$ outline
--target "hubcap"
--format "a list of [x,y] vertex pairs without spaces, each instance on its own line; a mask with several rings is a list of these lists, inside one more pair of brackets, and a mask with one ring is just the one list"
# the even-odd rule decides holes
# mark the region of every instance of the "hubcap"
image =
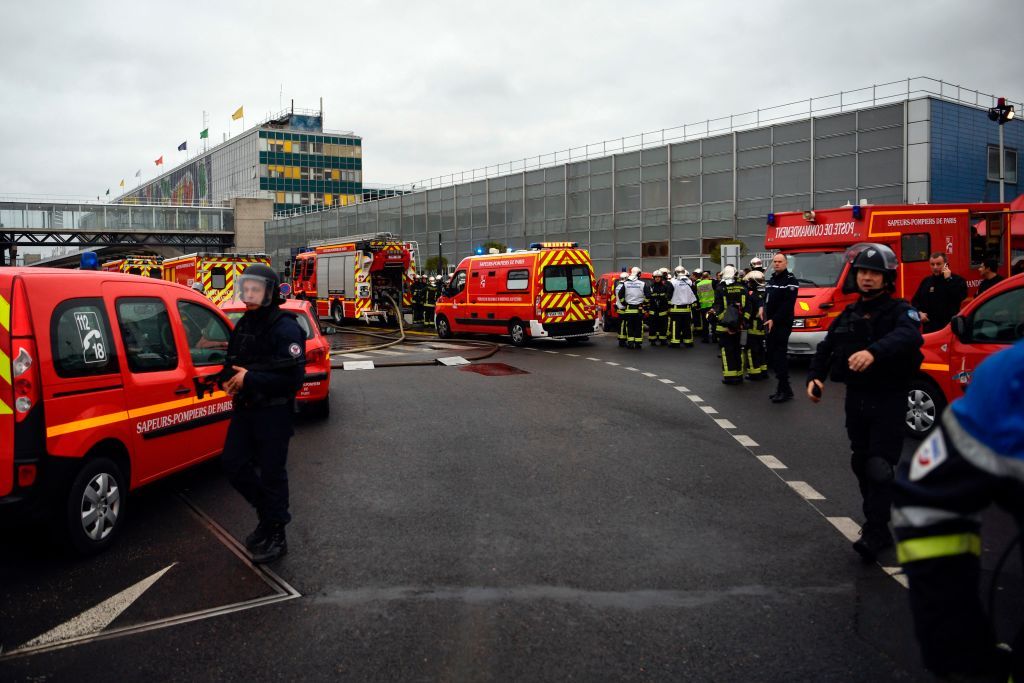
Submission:
[[444,319],[442,319],[437,322],[437,326],[439,335],[443,337],[448,335],[448,330],[447,321]]
[[81,503],[81,521],[84,532],[91,540],[98,541],[104,539],[112,532],[117,522],[121,504],[119,488],[115,478],[108,473],[99,473],[92,478],[84,490]]
[[518,343],[522,341],[524,337],[524,332],[523,327],[517,324],[512,327],[512,333],[511,335],[514,341]]
[[926,391],[915,389],[908,392],[908,406],[905,420],[907,425],[917,433],[923,433],[931,429],[935,422],[936,416],[936,409],[934,401]]

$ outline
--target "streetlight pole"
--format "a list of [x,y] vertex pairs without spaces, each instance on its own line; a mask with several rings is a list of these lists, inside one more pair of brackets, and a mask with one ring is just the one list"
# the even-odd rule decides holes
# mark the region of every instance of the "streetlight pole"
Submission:
[[1004,192],[1005,170],[1004,136],[1004,126],[1002,121],[998,126],[999,136],[999,202],[1002,203],[1005,201]]
[[1015,114],[1013,105],[1006,105],[1005,98],[1001,97],[997,99],[997,105],[989,109],[988,116],[990,120],[998,123],[999,131],[999,199],[1000,203],[1005,201],[1004,189],[1005,179],[1004,125],[1006,122],[1013,119]]
[[438,239],[438,253],[437,274],[440,276],[442,272],[442,235],[439,230]]

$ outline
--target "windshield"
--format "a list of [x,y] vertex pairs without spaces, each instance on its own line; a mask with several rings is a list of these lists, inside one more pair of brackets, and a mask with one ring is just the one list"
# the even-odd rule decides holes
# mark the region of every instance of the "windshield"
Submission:
[[788,260],[788,268],[797,279],[801,286],[812,287],[831,287],[837,284],[842,273],[845,261],[845,251],[830,251],[826,252],[787,253]]
[[545,267],[543,274],[545,292],[565,292],[571,290],[583,297],[591,296],[592,292],[590,272],[589,268],[583,265],[559,265]]

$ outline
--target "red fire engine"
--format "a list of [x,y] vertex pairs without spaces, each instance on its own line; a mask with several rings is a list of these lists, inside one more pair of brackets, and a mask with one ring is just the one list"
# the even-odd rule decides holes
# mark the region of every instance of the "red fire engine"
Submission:
[[1000,275],[1008,275],[1011,261],[1009,219],[1010,205],[1003,203],[920,205],[857,205],[825,210],[769,214],[765,245],[768,250],[784,252],[789,258],[789,268],[799,281],[800,289],[795,308],[795,320],[788,350],[793,355],[813,354],[831,323],[857,295],[842,293],[842,284],[846,276],[845,249],[859,242],[879,242],[892,248],[901,263],[896,282],[896,296],[911,299],[921,281],[930,274],[928,262],[931,252],[943,252],[946,256],[951,270],[968,281],[968,300],[978,292],[977,268],[986,257],[998,259]]
[[386,295],[403,305],[411,305],[411,301],[406,294],[411,288],[415,264],[416,243],[403,241],[390,233],[375,233],[312,243],[309,251],[297,254],[293,268],[292,283],[294,296],[315,302],[317,316],[339,323],[346,319],[379,319],[393,312]]
[[163,261],[163,279],[192,287],[197,282],[202,284],[202,293],[218,305],[230,300],[234,293],[234,278],[248,266],[254,264],[270,265],[270,258],[264,254],[241,254],[195,253]]
[[156,256],[144,256],[133,255],[105,262],[101,266],[101,271],[112,272],[118,272],[137,275],[159,279],[163,278],[162,259]]

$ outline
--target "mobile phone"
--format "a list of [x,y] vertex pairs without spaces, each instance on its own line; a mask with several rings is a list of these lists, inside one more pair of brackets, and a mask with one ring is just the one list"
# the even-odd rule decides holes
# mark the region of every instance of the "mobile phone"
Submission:
[[820,386],[816,383],[812,383],[811,393],[817,398],[822,398],[822,390]]

